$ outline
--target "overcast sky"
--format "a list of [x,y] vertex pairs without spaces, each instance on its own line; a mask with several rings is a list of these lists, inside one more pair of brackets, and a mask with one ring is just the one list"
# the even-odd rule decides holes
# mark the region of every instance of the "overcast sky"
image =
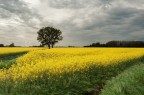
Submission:
[[77,46],[87,45],[94,42],[101,42],[103,43],[112,40],[144,40],[144,0],[0,0],[0,43],[7,45],[13,42],[17,45],[27,46],[30,45],[37,45],[41,44],[37,40],[37,31],[41,28],[45,26],[52,26],[61,30],[63,34],[64,39],[56,45],[65,45],[63,46],[72,45],[79,45]]

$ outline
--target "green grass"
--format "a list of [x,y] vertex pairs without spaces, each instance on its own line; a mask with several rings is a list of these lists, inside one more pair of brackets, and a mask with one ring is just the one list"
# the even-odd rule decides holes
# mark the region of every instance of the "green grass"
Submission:
[[17,52],[19,53],[6,54],[1,54],[0,57],[0,69],[6,68],[7,69],[11,67],[11,65],[15,64],[16,57],[17,59],[20,55],[21,56],[27,52]]
[[99,95],[144,95],[144,64],[142,63],[137,63],[138,65],[133,66],[130,68],[126,70],[115,78],[111,79],[113,80],[108,81],[107,85],[106,85],[102,91],[103,92]]
[[[61,76],[63,77],[54,76],[50,79],[47,79],[47,76],[42,77],[44,78],[39,78],[36,80],[30,81],[32,80],[23,81],[25,82],[13,83],[13,82],[9,80],[5,81],[0,81],[0,95],[98,95],[105,84],[105,83],[113,77],[115,77],[119,74],[123,72],[125,70],[135,65],[144,63],[144,57],[140,58],[132,60],[122,63],[118,65],[114,65],[106,67],[104,67],[92,66],[89,70],[85,71],[70,73],[66,73]],[[112,95],[116,95],[118,94],[114,94]],[[129,95],[131,94],[126,94]],[[105,95],[104,93],[103,95]]]

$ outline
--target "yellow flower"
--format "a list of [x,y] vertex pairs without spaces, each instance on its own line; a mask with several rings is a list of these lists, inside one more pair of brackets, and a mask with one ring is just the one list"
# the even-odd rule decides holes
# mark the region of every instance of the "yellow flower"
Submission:
[[[25,55],[18,58],[17,57],[16,63],[18,64],[15,64],[10,68],[7,70],[0,70],[0,80],[12,79],[12,80],[16,82],[19,80],[19,81],[23,81],[28,80],[26,79],[33,80],[39,78],[47,77],[48,79],[55,75],[60,77],[64,74],[67,73],[80,72],[88,70],[93,66],[106,66],[116,64],[130,60],[132,60],[140,57],[144,55],[144,49],[142,48],[55,48],[50,50],[48,49],[25,48],[15,48],[15,52],[27,51],[31,51]],[[13,49],[9,50],[10,49],[5,49],[5,51],[0,50],[0,52],[1,54],[6,53],[13,53],[14,51]]]

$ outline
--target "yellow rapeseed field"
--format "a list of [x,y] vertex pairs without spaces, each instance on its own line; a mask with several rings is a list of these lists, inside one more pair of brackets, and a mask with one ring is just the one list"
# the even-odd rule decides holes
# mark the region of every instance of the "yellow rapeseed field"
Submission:
[[[47,79],[49,79],[53,76],[57,76],[61,77],[63,74],[68,73],[80,72],[88,70],[90,70],[91,67],[96,66],[104,66],[116,64],[127,61],[139,58],[140,57],[144,56],[144,49],[142,48],[56,48],[52,49],[46,49],[36,50],[32,51],[25,55],[20,57],[16,60],[16,64],[12,65],[12,67],[7,70],[3,69],[0,70],[0,80],[6,80],[11,79],[9,80],[16,82],[21,81],[31,80],[31,81],[36,79],[39,78],[47,77]],[[21,49],[21,48],[17,50],[18,51],[22,50]],[[0,50],[0,54],[2,51],[3,50]]]

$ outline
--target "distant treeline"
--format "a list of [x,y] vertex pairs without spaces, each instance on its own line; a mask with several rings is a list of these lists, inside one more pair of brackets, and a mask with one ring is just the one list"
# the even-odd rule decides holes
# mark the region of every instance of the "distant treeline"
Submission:
[[[0,44],[0,47],[15,47],[15,43],[14,45],[14,43],[12,43],[9,45]],[[18,46],[16,46],[16,47],[20,47]]]
[[[93,43],[89,45],[83,47],[144,47],[144,41],[110,41],[104,44],[102,44],[99,42]],[[0,44],[0,47],[22,47],[20,46],[16,46],[14,45],[16,44],[12,43],[9,45]],[[41,45],[37,46],[29,46],[32,47],[45,47]],[[76,47],[74,46],[67,46],[70,47]]]
[[89,44],[91,45],[85,46],[83,47],[144,47],[144,41],[110,41],[105,44],[101,44],[100,42]]

